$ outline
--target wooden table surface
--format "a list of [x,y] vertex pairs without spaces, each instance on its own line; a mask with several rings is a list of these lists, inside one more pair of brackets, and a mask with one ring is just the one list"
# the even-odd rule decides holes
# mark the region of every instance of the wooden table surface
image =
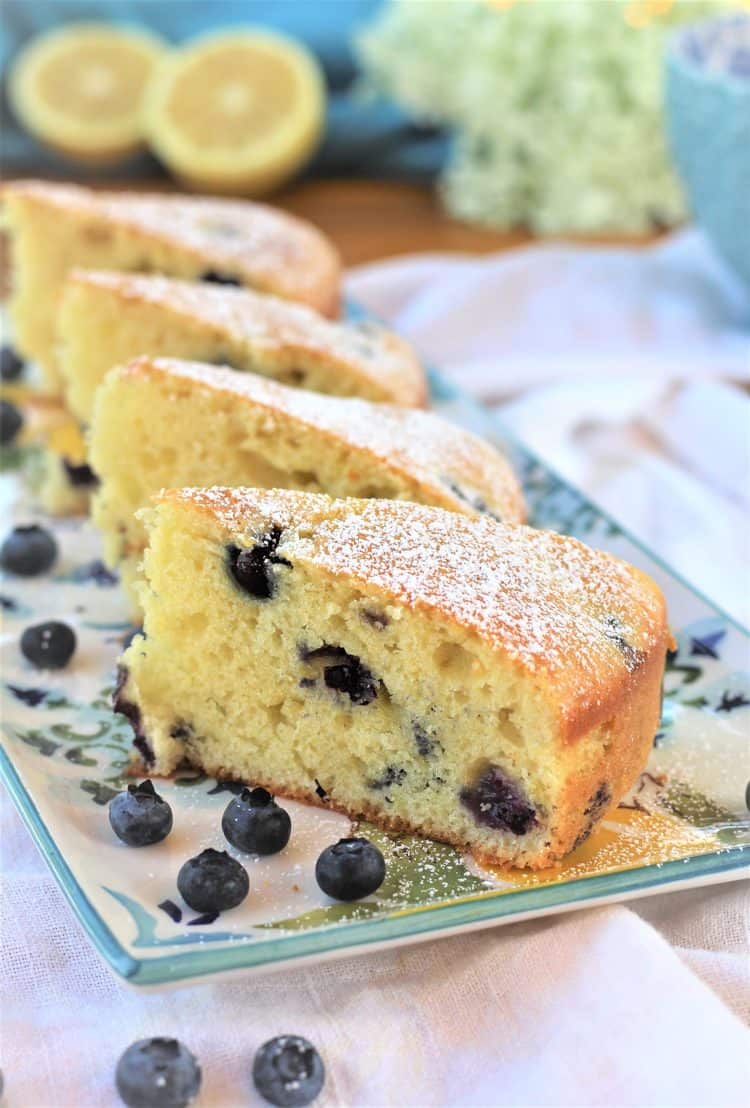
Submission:
[[300,183],[274,196],[272,202],[313,222],[329,235],[340,251],[345,265],[349,266],[397,255],[430,251],[484,253],[506,249],[532,240],[524,231],[501,232],[461,222],[447,215],[434,189],[427,186],[388,181],[352,180],[322,180]]

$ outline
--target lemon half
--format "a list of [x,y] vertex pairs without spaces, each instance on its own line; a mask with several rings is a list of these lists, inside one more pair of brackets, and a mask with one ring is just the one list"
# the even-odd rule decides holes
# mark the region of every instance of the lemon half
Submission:
[[308,160],[321,136],[325,111],[325,86],[320,66],[312,54],[292,40],[276,33],[238,30],[200,37],[181,49],[164,56],[153,75],[145,99],[144,125],[151,148],[170,170],[192,188],[250,196],[265,193],[288,178]]
[[81,23],[40,35],[21,51],[13,64],[9,81],[9,95],[15,113],[24,127],[39,139],[74,159],[103,164],[124,158],[142,145],[141,108],[145,86],[164,47],[157,37],[145,31],[116,28],[106,24]]

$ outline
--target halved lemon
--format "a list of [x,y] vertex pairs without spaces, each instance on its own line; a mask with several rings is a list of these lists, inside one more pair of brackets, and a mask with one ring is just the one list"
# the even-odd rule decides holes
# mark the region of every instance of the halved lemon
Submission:
[[210,191],[254,196],[265,193],[294,174],[309,159],[321,136],[325,111],[325,86],[320,66],[309,50],[290,39],[270,31],[238,30],[203,36],[164,57],[156,68],[145,97],[144,127],[152,150],[187,186]]
[[164,49],[161,40],[146,31],[122,29],[105,24],[79,23],[35,37],[17,56],[10,73],[9,94],[14,111],[24,127],[39,139],[74,159],[103,164],[124,158],[142,145],[141,110],[143,93],[154,66]]

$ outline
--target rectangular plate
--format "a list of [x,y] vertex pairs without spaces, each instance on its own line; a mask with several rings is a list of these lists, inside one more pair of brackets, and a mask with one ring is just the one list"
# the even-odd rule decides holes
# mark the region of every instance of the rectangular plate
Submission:
[[[158,786],[175,810],[175,829],[165,842],[143,851],[125,848],[108,827],[106,804],[123,785],[130,741],[129,726],[109,708],[115,659],[130,628],[119,591],[97,559],[99,542],[89,523],[72,520],[51,521],[62,551],[53,576],[39,580],[7,577],[3,583],[4,748],[0,753],[0,770],[22,817],[92,942],[117,974],[134,984],[151,987],[355,952],[619,899],[737,878],[748,873],[750,830],[745,790],[750,780],[750,633],[675,574],[605,514],[510,437],[495,418],[432,372],[432,406],[443,416],[473,430],[506,449],[523,481],[532,524],[566,532],[633,562],[651,575],[665,591],[679,650],[668,659],[663,717],[648,767],[624,803],[562,865],[540,873],[482,870],[450,847],[411,836],[389,835],[361,824],[386,854],[388,877],[376,896],[354,904],[333,904],[319,892],[312,873],[318,852],[349,831],[349,821],[334,813],[288,802],[295,831],[285,852],[269,859],[241,859],[249,870],[251,893],[240,907],[214,921],[198,918],[181,902],[174,883],[182,861],[207,846],[224,847],[219,818],[237,785],[189,773]],[[74,663],[59,674],[34,672],[22,662],[16,643],[21,630],[29,621],[61,617],[76,628],[79,644]],[[3,501],[20,519],[30,517],[18,472],[11,469],[2,478]],[[182,911],[177,922],[160,906],[167,900]]]

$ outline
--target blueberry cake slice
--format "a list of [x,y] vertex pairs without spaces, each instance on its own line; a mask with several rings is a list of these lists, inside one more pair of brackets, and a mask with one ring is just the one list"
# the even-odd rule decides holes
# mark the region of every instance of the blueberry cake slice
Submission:
[[61,383],[55,357],[55,317],[66,272],[77,266],[141,272],[159,272],[187,279],[249,287],[305,303],[327,315],[338,314],[340,262],[332,246],[322,233],[303,221],[259,203],[198,197],[96,191],[78,186],[27,180],[4,186],[2,196],[6,226],[12,238],[13,292],[10,306],[16,344],[21,353],[41,363],[49,390],[59,392]]
[[144,585],[145,637],[136,637],[123,657],[115,705],[133,724],[136,746],[150,773],[169,774],[183,762],[376,822],[387,828],[412,830],[468,849],[485,861],[536,868],[551,864],[583,840],[609,807],[616,804],[644,767],[658,723],[667,638],[664,601],[656,585],[637,569],[566,536],[396,501],[337,500],[291,491],[215,488],[164,491],[149,511]]
[[409,406],[424,406],[426,399],[425,375],[411,348],[394,334],[371,323],[335,323],[310,308],[248,290],[152,276],[106,272],[74,271],[66,282],[58,322],[61,371],[70,408],[84,424],[90,420],[95,391],[108,369],[140,355],[165,356],[229,365],[238,370],[254,372],[293,386],[333,395],[352,396]]
[[300,489],[340,496],[381,497],[433,504],[474,516],[483,512],[514,521],[523,519],[523,502],[519,484],[505,459],[488,443],[430,413],[292,389],[252,374],[179,360],[141,357],[108,373],[96,399],[90,439],[90,460],[101,484],[93,503],[94,520],[103,532],[107,563],[120,567],[126,587],[133,581],[145,540],[145,525],[134,515],[163,487],[219,484]]

